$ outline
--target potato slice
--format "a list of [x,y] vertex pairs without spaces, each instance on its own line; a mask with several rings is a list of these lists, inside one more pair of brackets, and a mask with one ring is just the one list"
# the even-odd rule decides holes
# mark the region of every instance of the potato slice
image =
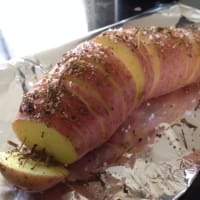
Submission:
[[0,170],[4,177],[12,184],[18,188],[23,189],[34,192],[38,192],[43,191],[51,187],[64,180],[68,173],[67,169],[64,166],[60,165],[52,165],[52,163],[49,167],[45,162],[39,161],[39,162],[30,158],[22,159],[22,155],[18,152],[11,151],[7,152],[0,152]]
[[22,120],[18,119],[14,121],[13,126],[14,131],[17,135],[20,140],[28,147],[31,148],[36,144],[37,144],[37,150],[40,150],[45,149],[48,154],[53,156],[57,161],[63,163],[63,164],[67,163],[69,164],[77,160],[77,154],[70,140],[61,133],[57,131],[53,128],[48,127],[42,122],[37,122],[30,120]]

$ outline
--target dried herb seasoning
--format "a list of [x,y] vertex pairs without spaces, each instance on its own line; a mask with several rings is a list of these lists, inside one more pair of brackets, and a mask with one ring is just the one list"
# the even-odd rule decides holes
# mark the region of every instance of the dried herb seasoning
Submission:
[[47,91],[47,95],[49,99],[50,98],[55,94],[55,90],[51,87],[48,87]]
[[129,192],[128,188],[126,184],[123,184],[123,192],[126,194],[130,193]]
[[187,140],[186,142],[185,134],[182,128],[181,130],[181,134],[185,148],[188,149]]
[[179,127],[183,126],[179,123],[175,123],[171,125],[171,128],[175,127]]
[[8,140],[8,144],[15,148],[9,151],[10,156],[7,157],[6,160],[15,152],[19,156],[18,160],[19,164],[23,166],[24,167],[28,161],[30,159],[36,162],[34,164],[34,165],[29,169],[34,170],[40,162],[44,162],[47,167],[58,163],[54,158],[52,155],[48,155],[46,151],[47,150],[43,148],[42,150],[37,150],[37,144],[34,144],[31,149],[28,149],[24,147],[24,142],[20,145],[10,140]]
[[15,147],[15,148],[19,147],[17,146],[19,145],[14,142],[10,140],[8,140],[7,143],[11,146]]
[[198,128],[197,126],[188,121],[184,118],[183,117],[180,121],[184,124],[189,128],[191,128],[195,130]]

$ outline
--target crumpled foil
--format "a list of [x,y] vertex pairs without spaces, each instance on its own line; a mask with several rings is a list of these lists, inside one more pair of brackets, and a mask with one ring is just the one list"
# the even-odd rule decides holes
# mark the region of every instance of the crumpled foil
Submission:
[[[172,128],[170,124],[164,122],[159,126],[163,128],[162,137],[157,138],[154,144],[149,145],[146,151],[138,154],[134,166],[129,163],[108,168],[105,173],[102,174],[98,180],[84,184],[76,183],[70,186],[64,183],[60,184],[46,192],[34,194],[19,190],[8,184],[6,180],[0,175],[0,200],[6,200],[13,199],[17,200],[52,199],[71,199],[75,200],[90,199],[98,200],[109,199],[118,199],[158,200],[175,200],[189,187],[199,171],[200,155],[200,128],[192,130],[186,126],[182,127],[184,133],[177,127]],[[23,93],[27,91],[30,87],[52,68],[52,67],[68,49],[72,48],[80,42],[93,36],[97,31],[77,40],[59,47],[30,56],[23,58],[11,60],[10,63],[0,64],[0,150],[3,151],[10,148],[7,143],[8,140],[17,140],[14,135],[11,127],[11,123],[17,112]],[[186,26],[198,28],[200,19],[200,11],[196,9],[180,4],[176,4],[153,13],[135,18],[116,25],[117,27],[121,26],[125,28],[136,26],[171,26],[182,27]],[[200,115],[199,111],[187,111],[183,117],[197,125],[199,124]],[[186,159],[187,154],[191,156]]]

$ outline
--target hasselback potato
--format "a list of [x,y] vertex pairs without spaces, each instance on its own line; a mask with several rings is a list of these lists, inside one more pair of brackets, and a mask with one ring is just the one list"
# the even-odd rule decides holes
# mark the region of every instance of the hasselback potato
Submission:
[[109,140],[122,123],[125,122],[129,115],[145,101],[149,99],[169,93],[199,80],[200,76],[200,31],[171,28],[158,28],[152,27],[141,29],[135,28],[126,30],[120,29],[106,31],[89,41],[83,43],[74,49],[66,53],[63,58],[55,67],[52,71],[39,82],[24,96],[18,113],[13,125],[14,130],[19,138],[31,149],[36,144],[38,150],[45,149],[46,152],[51,155],[60,162],[70,164],[75,162],[86,154]]

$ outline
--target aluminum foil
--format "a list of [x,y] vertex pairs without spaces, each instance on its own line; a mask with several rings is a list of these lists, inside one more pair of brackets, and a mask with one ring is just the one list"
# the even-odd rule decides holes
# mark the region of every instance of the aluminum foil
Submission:
[[[65,183],[61,183],[50,190],[39,194],[33,194],[23,191],[18,190],[7,183],[5,179],[0,175],[0,199],[5,200],[13,199],[17,200],[48,199],[71,199],[75,200],[82,199],[95,199],[99,200],[104,199],[135,199],[142,200],[146,199],[161,200],[168,200],[177,199],[188,188],[199,171],[200,155],[200,128],[194,130],[186,126],[182,128],[185,134],[177,127],[172,128],[170,124],[164,122],[159,126],[164,128],[162,132],[163,137],[157,138],[154,144],[149,146],[145,151],[137,155],[136,161],[134,165],[129,162],[122,165],[114,166],[107,169],[104,173],[100,174],[99,179],[86,184],[80,183],[69,185]],[[23,58],[11,60],[10,63],[0,64],[0,151],[8,150],[7,140],[17,140],[14,135],[11,127],[11,123],[17,112],[23,93],[27,91],[30,87],[52,68],[52,67],[60,58],[62,54],[82,41],[91,37],[102,30],[99,30],[84,37],[72,42],[56,48]],[[175,26],[180,27],[187,26],[198,27],[200,20],[200,11],[196,9],[180,4],[176,4],[153,13],[142,16],[110,26],[115,27],[123,26],[124,28],[136,26]],[[199,111],[195,111],[186,110],[184,118],[185,118],[198,126],[200,117]]]

